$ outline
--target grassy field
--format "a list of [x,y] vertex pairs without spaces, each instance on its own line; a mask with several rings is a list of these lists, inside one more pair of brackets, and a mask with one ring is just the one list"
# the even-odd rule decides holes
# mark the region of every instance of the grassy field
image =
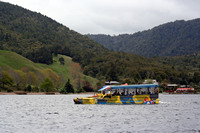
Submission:
[[[47,76],[46,71],[51,69],[51,70],[61,77],[62,77],[62,85],[63,87],[68,78],[73,82],[75,79],[74,75],[80,75],[81,79],[83,79],[89,81],[92,85],[95,88],[98,81],[97,79],[84,75],[81,71],[73,70],[73,64],[75,64],[81,66],[77,63],[74,63],[70,57],[62,55],[60,55],[53,57],[53,64],[49,65],[39,63],[35,63],[31,61],[16,53],[9,51],[0,50],[0,68],[5,71],[14,70],[30,71],[36,73],[42,73],[46,75],[44,76]],[[61,65],[60,61],[59,63],[59,58],[62,57],[63,57],[65,61],[64,60],[64,65]]]
[[[44,68],[48,68],[51,69],[58,74],[60,74],[66,79],[70,78],[69,75],[69,68],[70,64],[71,64],[73,63],[71,58],[63,55],[57,55],[59,56],[54,56],[53,59],[53,64],[49,65],[38,63],[37,63],[40,67]],[[65,61],[65,64],[63,65],[60,64],[59,59],[61,57],[63,57]]]
[[34,63],[31,61],[16,53],[9,51],[0,50],[0,67],[4,70],[14,69],[15,70],[19,70],[23,68],[26,68],[33,72],[43,70],[44,68],[39,65],[40,64]]

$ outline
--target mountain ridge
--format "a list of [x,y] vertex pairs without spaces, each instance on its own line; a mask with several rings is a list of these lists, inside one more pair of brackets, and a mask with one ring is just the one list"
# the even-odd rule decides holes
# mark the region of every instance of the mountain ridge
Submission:
[[[35,62],[50,64],[52,63],[52,53],[58,53],[73,57],[73,60],[81,63],[84,67],[85,63],[84,62],[87,61],[87,55],[92,55],[102,53],[108,51],[103,46],[95,42],[87,37],[82,35],[55,21],[39,13],[33,12],[24,8],[7,3],[1,2],[0,7],[0,49],[8,50],[16,52],[21,55]],[[88,54],[84,56],[84,52],[80,57],[81,49],[85,49]],[[41,52],[45,53],[42,55],[40,55]],[[79,61],[85,60],[82,62]]]
[[92,34],[88,34],[87,36],[97,42],[105,46],[106,48],[111,49],[115,51],[120,51],[132,53],[147,57],[160,56],[174,56],[192,54],[196,53],[200,51],[200,20],[199,18],[197,19],[185,21],[183,20],[178,20],[174,22],[171,22],[160,25],[155,27],[151,29],[140,32],[137,32],[133,34],[121,34],[117,36],[113,36],[101,34],[94,35]]

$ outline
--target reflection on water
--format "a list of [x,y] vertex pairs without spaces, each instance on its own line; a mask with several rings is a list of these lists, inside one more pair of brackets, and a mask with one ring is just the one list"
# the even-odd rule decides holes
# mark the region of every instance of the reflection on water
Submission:
[[154,132],[185,132],[187,133],[200,132],[200,95],[160,95],[160,104],[156,105],[75,105],[72,100],[73,98],[80,97],[80,95],[8,95],[0,95],[0,132],[19,133],[35,132],[39,133],[54,132],[87,132],[108,132],[112,133],[119,132],[147,132],[145,133]]

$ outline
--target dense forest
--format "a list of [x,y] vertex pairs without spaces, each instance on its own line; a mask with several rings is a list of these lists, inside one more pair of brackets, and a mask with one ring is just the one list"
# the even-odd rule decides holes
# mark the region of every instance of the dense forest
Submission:
[[159,56],[172,56],[183,55],[192,54],[196,53],[200,51],[200,19],[195,19],[193,20],[185,21],[183,20],[167,23],[145,31],[139,32],[132,34],[123,34],[116,36],[105,35],[101,34],[93,35],[92,34],[86,35],[90,38],[99,43],[103,45],[107,48],[116,51],[122,51],[136,54],[148,57]]
[[[29,59],[34,62],[44,63],[49,65],[53,63],[53,56],[58,54],[65,55],[71,57],[73,61],[80,63],[84,74],[94,77],[100,80],[116,80],[122,83],[142,83],[146,79],[156,79],[158,82],[167,83],[187,84],[196,85],[200,82],[196,80],[199,75],[199,66],[193,66],[187,69],[184,69],[184,66],[178,64],[174,67],[173,60],[167,58],[163,59],[156,57],[152,58],[142,57],[142,56],[129,53],[121,52],[116,52],[107,49],[103,46],[97,43],[90,39],[86,36],[82,35],[51,19],[39,13],[33,12],[18,6],[9,4],[9,3],[0,2],[0,50],[6,50],[13,51]],[[149,44],[148,48],[151,52],[151,47],[155,47]],[[156,48],[152,50],[156,53],[159,48]],[[133,47],[126,46],[130,49]],[[137,33],[138,36],[142,33]],[[147,33],[150,31],[144,31]],[[141,49],[137,51],[143,51]],[[200,60],[194,60],[198,62]],[[156,34],[160,34],[159,32]]]
[[6,50],[10,50],[22,55],[27,58],[33,61],[48,64],[52,64],[52,53],[58,53],[71,56],[76,61],[81,62],[82,66],[89,62],[88,55],[93,56],[100,53],[108,51],[107,49],[84,36],[60,24],[48,17],[44,16],[39,13],[32,12],[23,8],[13,5],[7,3],[1,2],[0,7],[0,48]]

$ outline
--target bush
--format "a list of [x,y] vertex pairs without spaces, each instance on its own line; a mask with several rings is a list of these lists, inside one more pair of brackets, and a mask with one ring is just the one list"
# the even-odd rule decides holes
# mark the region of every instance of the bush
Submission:
[[32,90],[32,92],[39,92],[39,88],[37,87],[33,87]]
[[49,92],[54,91],[53,87],[53,83],[49,78],[45,78],[41,84],[40,85],[41,91]]
[[86,81],[84,87],[83,86],[84,91],[89,92],[93,92],[94,90],[91,85],[90,82]]
[[26,91],[31,92],[32,90],[32,89],[31,85],[29,85],[23,90]]

